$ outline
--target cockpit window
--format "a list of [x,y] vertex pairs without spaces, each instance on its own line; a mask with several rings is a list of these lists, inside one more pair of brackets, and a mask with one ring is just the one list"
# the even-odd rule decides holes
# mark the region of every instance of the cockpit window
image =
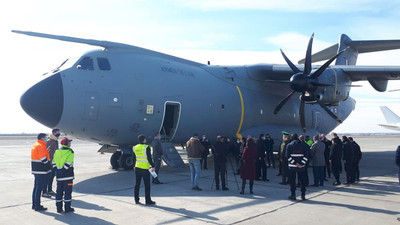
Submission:
[[106,58],[97,58],[98,65],[100,69],[100,70],[104,70],[108,71],[111,70],[111,67],[108,59]]
[[94,69],[93,64],[93,59],[89,57],[85,57],[78,63],[77,68],[83,70],[92,70]]

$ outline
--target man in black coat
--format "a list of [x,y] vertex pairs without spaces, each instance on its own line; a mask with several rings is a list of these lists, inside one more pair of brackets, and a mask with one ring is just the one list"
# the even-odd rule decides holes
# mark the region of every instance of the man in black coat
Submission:
[[344,184],[353,184],[355,179],[354,178],[353,164],[354,162],[354,151],[353,146],[350,142],[346,136],[342,136],[342,140],[343,144],[342,143],[343,151],[343,158],[344,166],[346,173],[346,183]]
[[341,140],[334,138],[333,137],[332,142],[333,142],[331,146],[329,158],[329,161],[331,165],[333,175],[334,175],[336,181],[332,184],[335,185],[339,185],[341,184],[340,179],[340,171],[342,156],[342,145],[338,142]]
[[359,145],[354,141],[352,137],[350,137],[348,138],[352,145],[353,145],[354,155],[353,168],[354,178],[356,182],[359,182],[360,173],[359,168],[359,163],[362,158],[362,153]]
[[329,139],[327,139],[325,134],[321,134],[321,138],[320,136],[321,141],[325,144],[325,149],[324,153],[325,159],[325,179],[327,182],[327,178],[331,178],[331,167],[329,161],[329,156],[330,150],[332,143]]
[[203,169],[207,170],[207,158],[209,154],[209,149],[211,148],[211,144],[209,142],[208,138],[203,134],[201,139],[200,140],[200,141],[204,148],[204,151],[202,152],[201,165],[203,165]]
[[268,166],[269,167],[273,166],[271,167],[275,168],[275,163],[274,159],[273,150],[274,140],[269,136],[271,135],[267,134],[265,136],[266,140],[265,141],[266,145],[266,149]]
[[212,152],[214,156],[214,166],[215,174],[214,172],[215,177],[214,177],[216,185],[216,190],[219,190],[219,176],[221,177],[222,189],[223,190],[229,190],[226,186],[225,173],[226,175],[226,167],[227,155],[229,150],[229,146],[228,144],[224,142],[224,138],[221,135],[217,136],[217,141],[213,149],[212,147]]
[[269,179],[267,179],[267,169],[265,161],[266,153],[265,142],[265,138],[264,134],[260,134],[256,144],[257,152],[258,157],[256,161],[256,180],[260,180],[260,177],[262,177],[262,180],[265,181],[269,181]]
[[292,200],[296,200],[296,194],[295,196],[296,186],[296,173],[299,178],[301,186],[301,196],[302,200],[306,200],[305,195],[306,190],[305,173],[306,172],[305,167],[308,160],[306,156],[307,152],[305,147],[298,138],[298,134],[294,133],[291,136],[291,142],[287,145],[286,150],[286,156],[288,160],[289,179],[291,195],[288,198]]

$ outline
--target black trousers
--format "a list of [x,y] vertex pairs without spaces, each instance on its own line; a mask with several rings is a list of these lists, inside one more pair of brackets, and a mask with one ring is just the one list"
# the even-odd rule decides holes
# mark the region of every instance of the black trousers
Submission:
[[353,164],[348,162],[344,163],[344,166],[346,174],[346,179],[347,183],[353,183],[355,180],[354,172],[353,168]]
[[[249,186],[251,192],[253,190],[254,180],[249,180]],[[242,189],[240,190],[244,191],[246,183],[246,179],[242,179]]]
[[282,181],[283,183],[287,183],[288,181],[289,174],[287,173],[289,173],[288,168],[288,163],[286,162],[281,162],[282,167],[281,169]]
[[355,180],[358,181],[359,181],[360,175],[359,166],[359,162],[354,162],[353,166],[354,176]]
[[332,168],[332,172],[337,182],[340,182],[340,172],[341,164],[340,162],[336,163],[337,162],[332,162],[331,166]]
[[326,164],[325,168],[324,173],[325,171],[325,178],[328,177],[330,178],[331,176],[331,169],[330,165],[329,160],[325,160],[325,166]]
[[268,165],[270,166],[272,165],[274,169],[275,167],[275,162],[273,152],[273,150],[268,150],[267,152],[267,156],[266,154]]
[[[56,201],[56,205],[57,209],[62,209],[63,205],[63,200],[65,204],[65,209],[67,209],[71,208],[72,193],[73,185],[73,180],[68,180],[64,181],[57,181]],[[63,199],[64,196],[64,201]]]
[[41,203],[41,195],[46,185],[48,174],[34,174],[34,186],[32,194],[32,208],[35,208],[40,207]]
[[139,197],[139,193],[141,181],[143,178],[145,189],[145,200],[146,202],[150,202],[151,201],[150,192],[150,172],[146,169],[142,169],[135,167],[135,171],[136,181],[134,193],[135,202],[139,202],[140,198]]
[[155,178],[152,177],[153,182],[156,181],[158,181],[159,176],[159,172],[161,165],[162,159],[160,158],[155,158],[153,159],[154,161],[155,167],[155,171],[158,176]]
[[260,177],[262,176],[262,179],[265,180],[267,179],[267,169],[265,161],[266,160],[262,158],[261,160],[259,159],[257,159],[256,164],[256,180],[261,178]]
[[225,178],[226,170],[226,163],[224,162],[215,162],[214,165],[214,177],[216,185],[216,187],[219,187],[219,175],[221,178],[222,187],[226,187],[226,182]]
[[305,171],[299,172],[291,170],[288,170],[289,177],[289,181],[291,193],[293,195],[295,195],[296,187],[296,173],[298,177],[300,184],[302,195],[304,195],[306,190],[306,182]]
[[203,155],[200,161],[201,165],[199,166],[204,168],[202,169],[207,169],[207,155],[203,156],[205,155]]
[[[305,186],[309,186],[309,180],[308,171],[308,167],[309,167],[307,163],[305,167],[304,178]],[[300,184],[301,182],[300,177],[298,177],[298,183]]]

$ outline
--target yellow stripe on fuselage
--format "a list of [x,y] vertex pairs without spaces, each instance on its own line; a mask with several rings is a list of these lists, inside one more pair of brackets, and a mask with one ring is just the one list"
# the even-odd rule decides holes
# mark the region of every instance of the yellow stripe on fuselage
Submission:
[[242,139],[242,135],[240,134],[240,130],[241,130],[244,118],[244,103],[242,94],[240,90],[239,86],[236,86],[238,92],[240,97],[241,105],[241,116],[240,123],[238,129],[236,133],[236,136],[240,139]]

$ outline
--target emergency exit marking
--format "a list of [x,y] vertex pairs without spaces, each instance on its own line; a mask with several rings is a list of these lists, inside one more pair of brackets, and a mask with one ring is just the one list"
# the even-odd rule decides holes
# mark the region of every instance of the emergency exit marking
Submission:
[[146,108],[146,114],[153,114],[154,112],[154,106],[152,105],[147,105]]

